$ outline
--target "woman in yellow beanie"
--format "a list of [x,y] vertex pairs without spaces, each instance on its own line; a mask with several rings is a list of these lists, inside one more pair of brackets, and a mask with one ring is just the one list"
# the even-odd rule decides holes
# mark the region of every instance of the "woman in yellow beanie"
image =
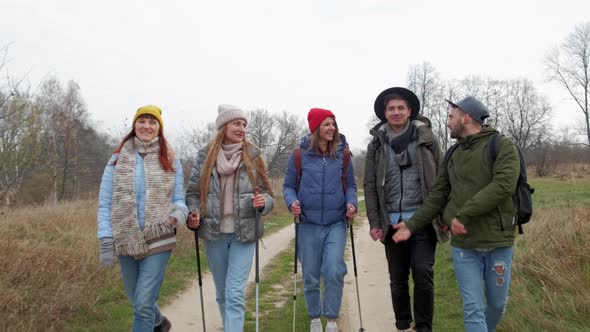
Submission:
[[[193,231],[198,228],[198,235],[205,240],[205,245],[207,260],[215,282],[217,303],[219,307],[225,332],[243,331],[245,312],[244,293],[253,258],[256,241],[263,235],[263,223],[259,223],[260,232],[257,239],[255,232],[256,214],[266,215],[273,209],[274,202],[270,181],[263,156],[260,150],[246,139],[247,116],[243,110],[230,105],[220,105],[216,123],[218,131],[214,139],[204,148],[199,151],[189,182],[186,194],[187,204],[191,212],[187,224]],[[254,190],[260,186],[259,194]]]
[[125,291],[134,308],[133,330],[138,332],[167,331],[171,330],[171,322],[162,315],[156,302],[171,253],[176,243],[175,228],[185,223],[188,212],[185,202],[183,186],[184,182],[181,164],[164,137],[161,111],[157,106],[149,105],[138,109],[134,117],[131,131],[124,137],[108,163],[104,172],[100,188],[98,210],[98,236],[100,244],[100,263],[107,267],[112,266],[116,255],[120,265]]

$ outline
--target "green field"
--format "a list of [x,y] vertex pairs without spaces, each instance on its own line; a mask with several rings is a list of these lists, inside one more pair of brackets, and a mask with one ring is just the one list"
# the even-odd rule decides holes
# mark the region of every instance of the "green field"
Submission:
[[[0,217],[0,249],[4,253],[0,258],[0,330],[113,331],[127,331],[131,328],[132,309],[124,294],[118,267],[107,269],[98,264],[98,242],[96,238],[96,201],[66,202],[56,206],[39,206],[5,211]],[[525,226],[525,234],[517,239],[513,281],[507,313],[498,331],[590,331],[590,178],[572,178],[564,180],[556,178],[534,178],[529,181],[536,189],[534,196],[535,210],[532,222]],[[281,254],[267,269],[265,278],[261,283],[263,318],[264,331],[279,331],[290,330],[292,322],[293,253],[291,248]],[[448,244],[438,247],[435,268],[435,331],[462,331],[462,311],[451,262]],[[186,288],[196,276],[196,269],[193,233],[183,228],[178,235],[178,246],[169,265],[160,297],[160,303],[164,304]],[[266,221],[267,235],[283,227],[292,225],[292,218],[278,199],[277,207]],[[303,330],[308,328],[302,292],[297,296],[299,325]],[[253,329],[252,308],[248,307],[247,330]],[[276,298],[266,298],[267,294],[275,294]],[[203,266],[207,265],[202,254]]]
[[[506,315],[498,328],[498,332],[525,331],[535,332],[561,329],[565,331],[590,331],[590,207],[590,180],[585,178],[564,181],[555,178],[543,179],[534,178],[529,181],[536,191],[533,196],[535,207],[534,218],[525,228],[525,234],[517,238],[513,280]],[[261,294],[272,293],[274,297],[262,297],[260,306],[262,331],[286,331],[292,329],[293,251],[292,245],[289,250],[280,254],[271,266],[267,267],[265,277],[260,283]],[[449,242],[437,248],[435,271],[435,314],[432,331],[464,331],[462,305],[454,274]],[[305,309],[302,289],[299,281],[297,300],[298,331],[308,331],[310,322]],[[254,331],[254,300],[250,297],[247,318],[246,331]],[[558,232],[559,227],[567,227],[567,232]],[[556,279],[562,282],[550,282],[545,279]],[[558,247],[552,248],[551,243],[560,243]],[[544,247],[555,250],[547,252],[543,251]],[[559,220],[554,214],[560,215]]]

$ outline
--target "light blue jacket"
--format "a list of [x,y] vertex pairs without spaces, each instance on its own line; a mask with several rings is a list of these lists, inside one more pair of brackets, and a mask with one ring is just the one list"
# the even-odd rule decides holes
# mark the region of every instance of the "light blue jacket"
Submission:
[[[100,187],[98,205],[98,230],[97,234],[99,239],[112,237],[111,210],[115,167],[114,163],[118,157],[118,153],[114,153],[108,163],[103,174]],[[135,152],[136,159],[135,166],[135,174],[134,185],[137,209],[138,223],[141,230],[143,231],[145,220],[146,188],[144,164],[144,160],[136,150]],[[171,216],[176,218],[177,222],[176,226],[183,225],[186,221],[188,210],[185,203],[184,188],[184,181],[182,167],[179,160],[175,158],[174,165],[175,170],[174,183],[174,189],[172,203],[179,209],[175,209]]]

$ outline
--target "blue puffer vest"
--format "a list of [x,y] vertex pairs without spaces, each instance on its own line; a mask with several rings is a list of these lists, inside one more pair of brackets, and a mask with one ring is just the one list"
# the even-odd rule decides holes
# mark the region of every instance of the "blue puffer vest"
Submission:
[[301,149],[301,158],[302,172],[298,193],[296,189],[297,177],[293,155],[289,158],[283,189],[283,196],[288,209],[296,199],[301,202],[302,213],[300,217],[300,222],[322,225],[329,225],[346,220],[346,204],[350,203],[357,207],[357,191],[352,160],[349,163],[347,170],[347,186],[345,194],[341,179],[343,168],[343,151],[347,144],[345,136],[341,134],[339,144],[337,148],[336,159],[329,156],[323,158],[310,148],[310,135],[303,138],[300,145]]

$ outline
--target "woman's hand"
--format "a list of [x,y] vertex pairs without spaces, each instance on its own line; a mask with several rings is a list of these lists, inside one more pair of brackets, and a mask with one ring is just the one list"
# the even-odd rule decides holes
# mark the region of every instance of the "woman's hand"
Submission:
[[355,217],[357,212],[356,208],[353,204],[349,203],[347,205],[346,217],[351,225],[354,220],[354,216]]
[[195,231],[197,230],[200,224],[200,217],[199,213],[197,209],[193,209],[190,213],[187,220],[187,227],[192,230]]
[[290,210],[293,215],[297,218],[301,213],[301,209],[300,202],[298,199],[291,204]]
[[253,207],[259,209],[263,209],[265,206],[265,199],[264,195],[257,193],[255,193],[252,197],[252,201]]

